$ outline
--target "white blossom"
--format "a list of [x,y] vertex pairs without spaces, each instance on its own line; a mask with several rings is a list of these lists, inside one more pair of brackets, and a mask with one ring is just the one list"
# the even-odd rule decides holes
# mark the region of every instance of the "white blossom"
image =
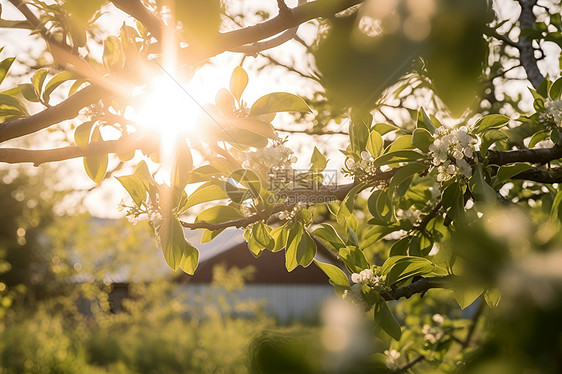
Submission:
[[432,316],[432,320],[439,325],[442,325],[444,322],[444,317],[440,314],[435,314]]
[[394,370],[394,369],[398,369],[399,367],[398,361],[401,355],[400,352],[397,351],[393,349],[394,350],[385,350],[383,355],[387,356],[385,361],[387,368]]
[[419,210],[411,208],[410,208],[406,210],[398,209],[396,212],[397,218],[400,220],[407,220],[411,222],[412,224],[416,224],[420,219],[422,212]]
[[457,176],[466,177],[470,177],[472,173],[472,169],[469,162],[475,158],[477,149],[476,150],[477,140],[472,137],[464,125],[457,129],[449,129],[444,127],[440,127],[435,131],[436,138],[433,143],[429,146],[429,152],[432,157],[432,165],[438,169],[437,182],[443,182],[449,180]]
[[359,284],[365,284],[374,287],[383,286],[384,282],[383,276],[379,275],[375,275],[375,272],[371,269],[365,269],[358,273],[354,273],[351,275],[351,279],[354,283]]
[[433,327],[427,324],[424,324],[422,331],[425,340],[432,344],[434,344],[443,337],[444,333],[443,329],[442,328],[437,326]]
[[557,100],[553,101],[549,99],[544,103],[545,110],[539,116],[539,120],[544,124],[548,126],[557,127],[562,127],[562,100]]
[[296,162],[297,160],[292,149],[282,144],[277,144],[253,151],[240,152],[240,157],[243,162],[242,167],[253,170],[259,173],[266,174],[273,170],[292,169],[292,164]]

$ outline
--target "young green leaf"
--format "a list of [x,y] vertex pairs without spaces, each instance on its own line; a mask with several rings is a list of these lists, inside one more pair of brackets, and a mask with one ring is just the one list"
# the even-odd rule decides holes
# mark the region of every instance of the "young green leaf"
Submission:
[[228,197],[223,187],[213,182],[207,182],[196,189],[188,198],[187,202],[182,208],[183,212],[193,206],[206,202],[222,199],[224,199]]
[[388,306],[387,302],[381,301],[376,304],[374,310],[374,316],[376,328],[380,328],[388,334],[392,338],[397,341],[401,339],[401,327]]
[[297,267],[299,263],[297,259],[297,254],[300,243],[303,235],[304,229],[302,224],[295,222],[290,224],[288,233],[287,238],[285,254],[285,263],[287,271],[291,272],[293,270]]
[[115,36],[109,36],[104,43],[104,49],[102,58],[105,69],[109,71],[118,71],[122,69],[124,62],[124,55],[122,46],[120,40]]
[[139,207],[140,207],[142,203],[146,198],[147,190],[138,176],[134,174],[128,175],[117,177],[116,178],[123,186],[132,198],[134,203]]
[[[84,156],[84,167],[87,174],[95,183],[100,183],[104,178],[107,170],[108,164],[108,154],[102,154],[96,155]],[[98,126],[93,131],[91,139],[91,143],[104,141],[103,140]]]
[[32,84],[35,90],[37,97],[41,97],[42,95],[43,85],[49,71],[45,68],[41,68],[34,73],[31,79]]
[[59,73],[52,78],[45,86],[42,96],[42,98],[45,103],[49,103],[51,93],[58,87],[62,84],[71,79],[75,79],[74,73],[66,71],[62,71],[64,72]]
[[474,133],[480,133],[486,130],[491,129],[496,129],[502,127],[509,122],[510,118],[504,115],[498,114],[492,114],[483,117],[476,122],[475,127]]
[[20,91],[25,99],[31,102],[39,102],[39,99],[36,94],[33,85],[29,83],[25,83],[27,84],[19,84],[18,87]]
[[429,147],[434,141],[433,137],[428,130],[421,128],[417,128],[419,129],[414,130],[412,137],[412,142],[413,146],[419,149],[425,153],[429,152]]
[[0,94],[0,117],[8,117],[12,119],[30,116],[29,115],[26,106],[18,99],[9,95],[4,94]]
[[237,219],[242,218],[243,214],[237,209],[231,206],[218,205],[209,208],[200,213],[196,218],[195,222],[219,223]]
[[0,62],[0,84],[1,84],[7,75],[8,71],[10,68],[15,59],[14,57],[10,57],[12,58],[7,58]]
[[497,199],[496,192],[486,181],[483,174],[482,166],[479,164],[476,168],[473,175],[470,179],[469,183],[469,187],[476,200],[477,201],[481,201],[490,204],[494,203]]
[[240,66],[236,66],[231,75],[230,84],[230,90],[232,94],[236,99],[238,101],[240,101],[241,96],[247,86],[249,80],[248,75],[244,69]]
[[90,137],[92,128],[95,122],[93,121],[88,121],[81,124],[75,129],[74,138],[76,144],[79,148],[83,149],[87,149],[90,142]]
[[434,134],[436,130],[436,126],[433,123],[431,119],[423,108],[420,108],[418,112],[417,118],[417,122],[416,127],[419,129],[423,129],[427,130],[430,134]]
[[369,135],[366,146],[367,151],[369,151],[369,152],[373,158],[376,158],[380,156],[383,150],[384,144],[382,137],[377,131],[372,131]]
[[270,113],[285,112],[310,112],[311,110],[302,98],[293,94],[282,92],[275,92],[263,96],[254,103],[250,109],[250,115],[253,116],[261,115]]
[[348,278],[342,270],[336,266],[327,263],[323,263],[316,260],[313,260],[316,265],[327,275],[329,279],[331,284],[333,285],[338,296],[342,297],[345,290],[349,290],[350,286]]
[[528,164],[524,163],[517,163],[510,165],[504,165],[499,168],[497,174],[498,182],[502,182],[507,180],[516,175],[524,171],[532,168],[532,166]]
[[261,247],[272,251],[275,247],[275,241],[270,234],[269,229],[262,221],[257,222],[252,228],[252,236]]
[[484,292],[483,288],[477,285],[470,285],[463,283],[464,284],[459,284],[453,287],[454,294],[455,298],[461,309],[465,309],[470,305]]
[[314,149],[313,153],[311,157],[311,166],[310,170],[315,172],[319,172],[323,171],[326,167],[327,163],[327,159],[326,158],[317,148],[318,147],[314,147]]
[[486,302],[490,308],[495,308],[498,306],[501,299],[501,292],[496,288],[490,288],[485,291],[484,297]]

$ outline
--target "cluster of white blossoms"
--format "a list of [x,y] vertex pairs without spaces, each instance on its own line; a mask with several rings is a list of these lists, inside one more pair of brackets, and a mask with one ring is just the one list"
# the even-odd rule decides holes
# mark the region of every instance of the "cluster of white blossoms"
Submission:
[[468,129],[464,126],[457,129],[451,129],[443,127],[439,127],[436,131],[436,138],[429,148],[430,154],[433,158],[432,163],[434,167],[437,167],[438,171],[437,182],[443,182],[449,180],[456,176],[463,176],[469,178],[472,174],[472,169],[468,161],[472,160],[476,157],[477,147],[477,140],[468,134]]
[[420,219],[422,212],[419,210],[411,208],[410,208],[406,210],[399,209],[396,211],[396,215],[399,220],[406,220],[410,221],[413,225],[417,223]]
[[275,144],[271,146],[253,151],[241,152],[240,157],[243,162],[241,167],[252,170],[262,174],[266,174],[273,170],[292,169],[292,164],[298,161],[292,149],[282,144]]
[[350,158],[346,159],[345,165],[351,174],[359,178],[359,180],[365,179],[376,176],[377,169],[374,165],[374,160],[370,153],[366,151],[361,151],[361,160],[357,161]]
[[282,211],[280,212],[278,218],[281,220],[285,220],[289,221],[295,218],[295,217],[299,211],[307,206],[304,202],[300,202],[295,205],[291,211],[286,211],[288,210]]
[[359,284],[363,284],[367,285],[371,287],[383,287],[384,283],[385,277],[381,275],[375,275],[375,272],[371,269],[366,269],[358,273],[354,273],[351,275],[351,279],[354,283]]
[[539,120],[544,124],[549,127],[562,127],[562,100],[553,101],[549,99],[544,103],[545,110],[539,116]]
[[434,322],[439,326],[431,326],[427,324],[424,324],[422,331],[425,340],[432,344],[434,344],[444,336],[444,330],[440,327],[444,322],[444,317],[439,314],[435,314],[432,318],[433,322]]
[[386,356],[386,360],[385,363],[388,369],[395,370],[399,368],[399,364],[398,361],[401,355],[399,351],[393,350],[386,350],[385,349],[384,354]]

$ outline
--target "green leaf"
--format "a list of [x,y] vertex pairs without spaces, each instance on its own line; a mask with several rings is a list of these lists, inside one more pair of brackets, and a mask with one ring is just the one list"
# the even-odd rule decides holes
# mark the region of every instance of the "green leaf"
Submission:
[[517,163],[510,165],[504,165],[499,168],[497,174],[498,182],[502,182],[507,180],[516,175],[524,171],[532,168],[532,166],[528,164],[524,163]]
[[404,162],[415,161],[422,159],[425,156],[414,150],[401,150],[399,151],[395,151],[384,154],[378,158],[374,161],[373,166],[378,167],[385,165],[387,165]]
[[329,224],[324,223],[312,232],[312,234],[321,239],[329,243],[336,251],[345,246],[344,242],[337,232],[334,227]]
[[425,153],[429,152],[429,147],[434,141],[433,137],[428,130],[421,128],[417,128],[419,129],[414,130],[412,137],[412,142],[413,146],[419,149]]
[[49,102],[50,96],[53,91],[62,84],[68,80],[75,79],[75,75],[72,72],[64,71],[63,72],[56,74],[45,86],[42,96],[43,101],[47,103]]
[[226,129],[231,128],[245,130],[258,134],[271,139],[277,139],[278,137],[273,126],[270,123],[258,118],[247,117],[249,118],[240,118],[228,121],[222,124]]
[[219,223],[237,219],[242,218],[243,214],[237,209],[231,206],[218,205],[207,209],[202,212],[196,217],[195,222]]
[[275,92],[263,96],[254,103],[250,109],[250,115],[253,116],[261,115],[270,113],[285,112],[310,112],[311,110],[302,98],[293,94],[282,92]]
[[424,108],[420,108],[418,112],[417,118],[417,122],[416,127],[419,129],[423,129],[427,130],[430,134],[434,134],[436,130],[436,126],[433,124],[431,119],[427,114]]
[[455,219],[461,218],[464,214],[464,205],[465,207],[463,192],[461,187],[458,182],[454,182],[445,188],[442,194],[442,204],[450,218]]
[[365,150],[369,135],[369,128],[372,121],[372,115],[366,115],[357,114],[352,116],[349,125],[349,135],[351,146],[352,151],[359,152]]
[[204,184],[199,187],[189,196],[186,204],[182,208],[184,211],[196,205],[206,202],[222,199],[224,199],[228,197],[223,187],[211,181]]
[[302,238],[304,230],[302,224],[295,222],[290,225],[288,232],[286,245],[285,256],[285,263],[287,271],[291,272],[293,270],[297,267],[299,263],[297,257],[298,248]]
[[49,71],[45,68],[41,68],[35,72],[31,79],[32,84],[38,97],[42,96],[43,85]]
[[551,212],[551,218],[558,221],[562,222],[562,209],[560,209],[562,201],[562,190],[559,190],[556,195],[552,205]]
[[528,145],[528,148],[532,148],[538,143],[543,140],[547,139],[550,135],[551,131],[549,130],[543,130],[535,133],[531,138]]
[[382,301],[382,302],[377,303],[374,309],[374,316],[376,328],[380,328],[388,334],[392,338],[397,341],[399,341],[401,337],[401,327],[388,306],[386,302]]
[[18,99],[9,95],[4,94],[0,94],[0,117],[8,117],[12,119],[20,118],[29,116],[26,106]]
[[473,303],[484,291],[482,287],[475,285],[470,285],[465,283],[459,284],[453,287],[455,298],[460,307],[464,309]]
[[412,135],[404,135],[397,138],[390,144],[385,153],[389,153],[398,151],[406,149],[410,149],[413,148],[412,141]]
[[284,248],[286,246],[288,234],[288,229],[287,225],[284,225],[274,229],[270,232],[271,237],[275,240],[275,245],[271,252],[277,252]]
[[342,270],[336,266],[327,263],[323,263],[316,260],[313,260],[316,265],[329,277],[330,283],[334,286],[336,294],[341,297],[343,296],[345,290],[349,290],[350,286],[348,278]]
[[271,236],[267,226],[262,221],[257,222],[252,228],[252,235],[255,240],[264,248],[272,251],[275,247],[275,239]]
[[33,85],[29,83],[25,83],[27,84],[19,84],[18,86],[21,92],[25,99],[31,102],[39,102],[39,99],[36,94]]
[[139,208],[144,200],[145,200],[147,191],[145,187],[140,179],[137,175],[133,174],[132,175],[128,175],[117,177],[116,178],[123,186],[127,191],[133,200],[134,204],[135,203]]
[[[104,178],[107,170],[108,164],[108,154],[102,154],[96,155],[84,156],[84,167],[87,174],[94,182],[99,184]],[[91,143],[104,141],[100,132],[99,127],[95,127],[91,139]]]
[[392,201],[389,199],[389,195],[388,191],[384,190],[374,190],[368,200],[368,206],[369,212],[373,215],[375,224],[387,224],[392,219],[393,215]]
[[317,148],[318,147],[314,147],[314,150],[311,159],[311,168],[310,170],[315,172],[319,172],[323,171],[326,167],[327,163],[327,159],[326,158]]
[[482,137],[482,143],[480,149],[481,155],[485,155],[489,147],[496,142],[508,139],[508,137],[502,130],[498,130],[492,129],[485,132]]
[[410,163],[399,168],[393,176],[389,185],[389,190],[392,191],[398,187],[402,183],[417,173],[418,173],[427,169],[427,165],[424,163]]
[[471,191],[474,196],[476,201],[480,201],[484,202],[488,204],[492,204],[496,202],[496,192],[486,181],[483,174],[482,166],[480,163],[476,168],[473,175],[469,181],[469,187]]
[[124,55],[122,46],[120,40],[115,36],[109,36],[104,43],[104,49],[102,58],[105,69],[109,71],[118,71],[122,69],[124,62]]
[[549,90],[549,96],[553,101],[562,99],[562,78],[558,78],[552,85]]
[[496,288],[490,288],[486,290],[484,295],[486,303],[487,303],[490,308],[495,308],[498,306],[501,299],[501,292]]
[[7,75],[8,71],[10,68],[15,59],[15,57],[10,57],[12,58],[7,58],[0,62],[0,84],[1,84]]
[[176,143],[176,151],[174,163],[172,170],[172,186],[179,189],[183,190],[187,184],[189,180],[190,173],[193,168],[193,160],[191,152],[187,144],[185,139],[180,137]]
[[87,121],[78,126],[75,130],[74,137],[75,142],[78,147],[82,149],[87,149],[90,142],[90,137],[92,128],[95,122],[93,121]]
[[161,240],[163,253],[168,266],[174,270],[175,270],[179,267],[185,272],[189,274],[193,274],[198,266],[199,253],[197,249],[186,241],[181,223],[174,217],[169,217],[171,218],[164,219],[159,230],[159,235]]
[[340,249],[339,253],[338,253],[344,263],[349,270],[354,273],[358,273],[365,269],[369,268],[370,266],[364,254],[358,247],[354,246],[347,246]]
[[399,130],[399,127],[392,125],[384,123],[378,123],[373,126],[373,130],[378,132],[381,136],[386,134],[390,132]]
[[244,91],[247,86],[249,80],[248,75],[244,69],[240,66],[236,66],[233,70],[230,81],[230,90],[233,95],[237,101],[240,101],[240,98]]
[[389,258],[383,265],[382,271],[386,276],[386,282],[389,286],[397,282],[413,277],[431,273],[434,269],[434,265],[427,259],[422,257],[406,256],[395,256]]
[[504,115],[498,114],[492,114],[483,117],[478,120],[475,125],[474,133],[480,133],[486,130],[491,129],[498,128],[502,127],[509,122],[510,118]]
[[369,135],[368,140],[366,146],[366,148],[374,159],[380,156],[383,150],[384,144],[382,137],[377,131],[372,131]]

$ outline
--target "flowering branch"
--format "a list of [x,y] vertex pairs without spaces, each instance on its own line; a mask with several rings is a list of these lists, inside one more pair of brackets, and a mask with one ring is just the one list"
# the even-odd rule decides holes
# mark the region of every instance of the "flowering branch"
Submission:
[[385,300],[389,301],[392,300],[397,300],[403,297],[405,298],[409,298],[414,295],[420,293],[424,294],[426,292],[430,289],[435,288],[449,288],[453,278],[453,276],[443,276],[427,278],[422,278],[415,281],[408,285],[388,291],[382,291],[381,294]]
[[[243,228],[262,220],[267,220],[277,213],[284,211],[289,211],[298,206],[298,203],[292,204],[287,203],[274,205],[272,209],[262,211],[251,216],[233,220],[217,223],[213,223],[202,221],[190,223],[184,221],[180,221],[183,227],[191,229],[198,229],[219,230],[231,227]],[[348,183],[335,188],[323,186],[315,190],[287,190],[279,192],[280,195],[290,198],[290,200],[311,205],[315,204],[319,200],[325,201],[330,200],[343,200],[352,189],[360,183],[358,182]],[[369,183],[364,183],[364,190],[377,183],[390,180],[395,173],[397,169],[393,169],[383,172],[379,172],[376,176],[370,178]]]

